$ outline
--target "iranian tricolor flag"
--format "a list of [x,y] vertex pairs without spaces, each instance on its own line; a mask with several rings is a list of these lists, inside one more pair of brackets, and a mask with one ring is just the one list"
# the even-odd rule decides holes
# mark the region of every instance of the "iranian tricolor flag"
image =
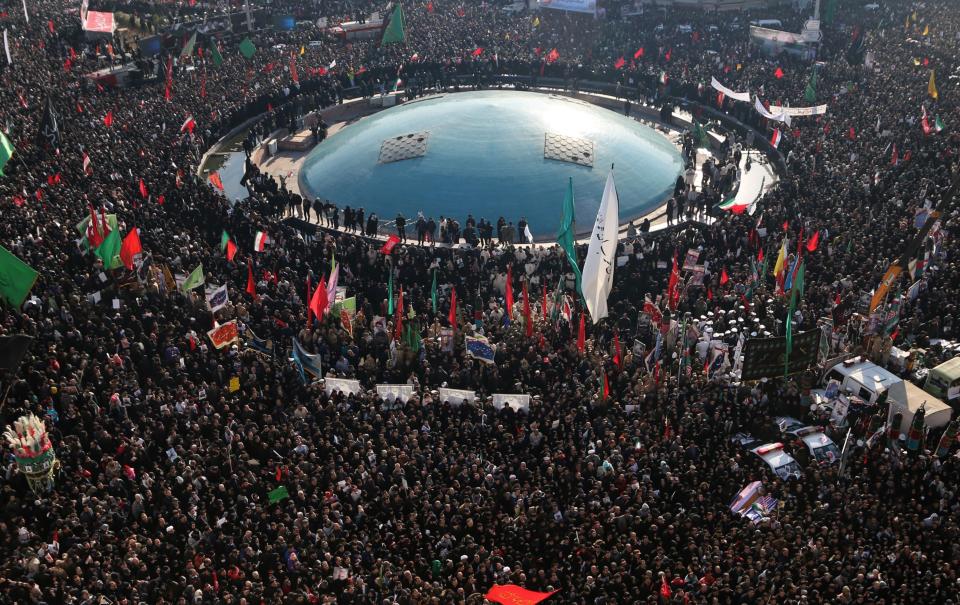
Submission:
[[269,242],[269,238],[267,234],[262,231],[258,231],[255,236],[254,246],[254,250],[258,252],[264,252],[266,246]]
[[196,122],[192,116],[188,116],[180,128],[180,133],[188,132],[192,135],[196,126]]
[[93,173],[91,165],[91,161],[88,154],[84,151],[82,160],[83,172],[85,174],[90,175]]
[[735,214],[743,214],[749,206],[749,203],[741,203],[736,201],[736,197],[734,196],[718,205],[718,208],[726,211],[730,211]]
[[782,132],[778,129],[774,129],[773,133],[770,140],[770,143],[774,148],[778,148],[782,137]]

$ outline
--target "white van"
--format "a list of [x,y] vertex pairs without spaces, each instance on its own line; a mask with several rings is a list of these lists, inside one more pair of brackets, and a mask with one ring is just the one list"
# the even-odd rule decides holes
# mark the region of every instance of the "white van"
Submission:
[[760,457],[770,468],[778,478],[784,481],[791,479],[799,479],[803,474],[797,461],[784,451],[782,443],[777,442],[763,445],[752,449],[750,451]]
[[925,409],[925,426],[931,429],[942,427],[949,423],[952,415],[952,408],[944,402],[909,382],[904,381],[887,370],[861,357],[854,357],[832,367],[823,378],[823,383],[827,384],[831,380],[839,381],[841,391],[845,390],[869,403],[875,403],[882,393],[888,392],[889,410],[888,422],[892,422],[894,416],[898,413],[902,415],[902,420],[898,428],[902,434],[907,431],[916,411],[923,405]]

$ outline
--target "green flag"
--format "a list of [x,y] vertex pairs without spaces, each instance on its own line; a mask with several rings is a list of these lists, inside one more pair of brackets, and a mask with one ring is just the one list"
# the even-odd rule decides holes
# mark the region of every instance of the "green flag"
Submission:
[[14,147],[4,133],[0,130],[0,176],[4,175],[3,169],[13,155],[14,153]]
[[401,5],[398,3],[393,12],[383,33],[381,45],[393,43],[403,43],[405,40],[404,18]]
[[557,236],[557,243],[565,253],[571,269],[575,276],[575,286],[577,294],[582,296],[581,285],[582,274],[578,265],[576,253],[574,246],[575,211],[574,197],[572,181],[572,177],[569,178],[567,192],[564,198],[560,230]]
[[225,230],[222,231],[220,246],[221,252],[225,250],[229,241],[230,241],[230,237],[229,233]]
[[94,254],[102,260],[105,268],[112,269],[119,267],[122,263],[119,257],[121,246],[122,244],[118,229],[113,229],[104,239],[102,243],[95,249]]
[[340,302],[334,305],[334,309],[339,311],[340,310],[346,311],[350,317],[356,316],[356,296],[349,297],[351,298],[346,298]]
[[710,148],[709,139],[706,131],[703,127],[699,122],[695,121],[694,124],[693,134],[697,142],[698,147],[703,147]]
[[38,276],[37,272],[4,247],[0,246],[0,297],[14,307],[18,308],[22,305]]
[[388,315],[393,315],[394,311],[393,284],[393,272],[391,267],[388,279]]
[[205,278],[202,263],[195,269],[191,272],[182,285],[183,292],[186,293],[195,288],[205,283]]
[[797,293],[799,289],[802,293],[804,281],[804,263],[801,262],[798,272],[791,289],[791,295],[788,313],[786,320],[786,335],[785,362],[784,375],[786,376],[789,372],[789,360],[792,349],[792,322],[796,307]]
[[[935,130],[937,133],[941,132],[945,128],[944,124],[938,114],[935,118]],[[2,162],[0,162],[0,174],[2,174]]]
[[823,23],[828,24],[834,22],[837,5],[837,0],[827,0],[823,18]]
[[210,47],[211,54],[211,58],[213,63],[216,67],[220,67],[224,60],[222,55],[219,50],[215,41],[211,40]]
[[197,39],[197,32],[195,31],[181,50],[180,57],[183,58],[191,56],[193,54],[195,46]]
[[276,503],[286,498],[289,498],[289,494],[285,486],[281,486],[273,490],[268,493],[269,503],[271,504]]
[[814,103],[816,100],[817,72],[815,67],[814,67],[809,80],[806,86],[804,94],[804,99],[809,103]]
[[434,269],[433,274],[432,286],[431,293],[432,309],[434,314],[438,313],[437,312],[438,299],[437,288],[437,276],[436,269]]
[[239,47],[240,53],[247,59],[251,59],[256,51],[256,47],[249,38],[245,38],[240,44]]

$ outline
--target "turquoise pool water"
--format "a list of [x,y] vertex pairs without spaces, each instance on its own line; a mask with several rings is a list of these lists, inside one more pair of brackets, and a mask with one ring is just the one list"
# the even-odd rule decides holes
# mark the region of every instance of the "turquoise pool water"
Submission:
[[[400,210],[410,221],[421,210],[427,217],[453,216],[462,222],[468,214],[495,222],[501,216],[515,223],[524,216],[537,239],[551,239],[558,229],[567,180],[573,176],[578,233],[591,231],[609,168],[614,162],[621,222],[646,214],[668,197],[683,166],[679,152],[663,135],[618,113],[588,103],[559,96],[517,91],[478,91],[434,96],[385,110],[351,124],[313,149],[300,172],[300,189],[308,195],[333,200],[340,206],[362,207],[388,221]],[[543,158],[546,133],[592,141],[594,158],[592,167]],[[386,138],[429,131],[425,156],[388,163],[379,163],[381,145]]]

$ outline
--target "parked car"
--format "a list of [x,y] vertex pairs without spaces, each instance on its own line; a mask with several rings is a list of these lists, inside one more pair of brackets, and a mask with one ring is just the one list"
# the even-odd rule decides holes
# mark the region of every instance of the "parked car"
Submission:
[[792,479],[799,479],[802,475],[801,468],[794,458],[784,451],[784,445],[780,442],[770,443],[749,450],[762,459],[770,468],[777,477],[784,481]]

